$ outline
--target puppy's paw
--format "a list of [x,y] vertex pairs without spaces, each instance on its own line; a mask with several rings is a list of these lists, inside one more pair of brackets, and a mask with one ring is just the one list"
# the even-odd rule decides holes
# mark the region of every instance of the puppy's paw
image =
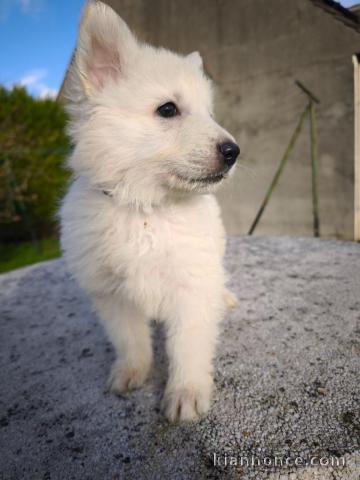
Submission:
[[211,392],[211,388],[199,386],[184,386],[180,388],[169,389],[165,394],[163,405],[167,419],[172,423],[179,422],[189,422],[197,419],[201,415],[205,414],[208,410],[210,406]]
[[108,389],[113,393],[119,395],[131,390],[139,388],[144,384],[147,378],[149,370],[148,368],[140,367],[133,366],[119,363],[115,363],[112,369],[108,382]]
[[224,293],[224,298],[226,306],[230,309],[234,309],[237,308],[238,304],[238,301],[235,295],[230,291],[226,289]]

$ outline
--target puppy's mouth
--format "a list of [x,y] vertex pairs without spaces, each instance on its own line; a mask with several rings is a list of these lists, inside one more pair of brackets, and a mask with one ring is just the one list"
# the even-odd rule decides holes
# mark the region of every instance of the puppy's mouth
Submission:
[[177,174],[175,175],[182,181],[184,181],[191,184],[195,184],[197,183],[205,185],[208,184],[214,184],[218,183],[223,180],[226,176],[226,172],[221,172],[213,174],[202,177],[189,177]]

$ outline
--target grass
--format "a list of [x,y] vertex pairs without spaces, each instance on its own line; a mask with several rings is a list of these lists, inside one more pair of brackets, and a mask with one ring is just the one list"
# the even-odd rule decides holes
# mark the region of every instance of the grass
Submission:
[[52,259],[60,256],[60,250],[58,238],[48,238],[40,240],[40,252],[37,252],[32,242],[23,242],[16,244],[8,244],[0,243],[0,273],[6,272],[43,261]]

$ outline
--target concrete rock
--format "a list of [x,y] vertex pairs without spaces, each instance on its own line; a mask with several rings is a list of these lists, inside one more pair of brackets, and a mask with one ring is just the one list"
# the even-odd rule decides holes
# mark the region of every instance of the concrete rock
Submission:
[[[226,260],[230,287],[237,294],[240,306],[223,321],[215,370],[216,390],[211,412],[196,424],[170,426],[158,410],[166,377],[166,361],[163,351],[163,336],[160,328],[155,342],[156,360],[153,375],[144,388],[129,395],[117,398],[104,390],[113,357],[113,351],[94,315],[89,302],[67,273],[62,259],[49,262],[0,276],[0,359],[1,363],[0,422],[0,478],[5,480],[22,479],[110,479],[216,479],[251,478],[262,479],[359,478],[359,434],[360,296],[360,246],[353,243],[287,237],[267,238],[229,238]],[[290,458],[289,465],[280,467],[280,459]],[[301,466],[294,466],[295,457],[301,458]],[[317,463],[312,467],[306,465],[313,457]]]

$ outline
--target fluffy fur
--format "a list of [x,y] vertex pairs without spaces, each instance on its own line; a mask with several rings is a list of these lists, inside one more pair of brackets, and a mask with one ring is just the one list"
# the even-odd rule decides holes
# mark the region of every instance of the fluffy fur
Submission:
[[[191,420],[208,410],[212,386],[212,364],[219,320],[223,317],[226,303],[233,305],[234,299],[225,287],[225,275],[222,263],[225,236],[218,205],[212,193],[221,182],[214,179],[224,168],[219,158],[217,144],[234,139],[212,119],[212,85],[204,73],[198,52],[185,56],[139,43],[126,25],[110,7],[94,0],[86,6],[80,27],[78,44],[65,95],[71,119],[69,130],[75,145],[69,164],[74,173],[74,179],[60,211],[62,248],[70,270],[91,298],[118,355],[110,376],[110,387],[116,394],[141,386],[147,378],[153,360],[149,320],[155,318],[164,322],[167,334],[166,344],[169,361],[169,377],[164,399],[166,416],[172,421]],[[157,112],[158,106],[171,101],[177,105],[180,114],[173,118],[163,118]],[[231,173],[226,170],[223,179]]]

